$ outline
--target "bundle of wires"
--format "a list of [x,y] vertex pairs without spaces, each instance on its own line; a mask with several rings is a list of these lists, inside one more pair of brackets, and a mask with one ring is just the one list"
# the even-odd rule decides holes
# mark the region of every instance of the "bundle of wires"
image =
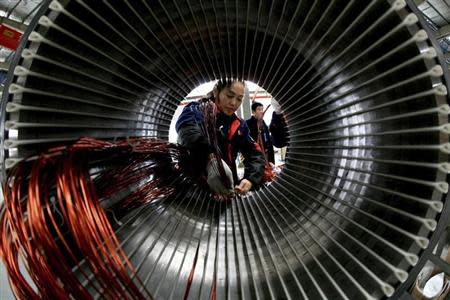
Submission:
[[[233,184],[230,180],[226,175],[225,170],[223,164],[222,155],[219,149],[218,134],[218,129],[216,124],[217,120],[216,117],[218,112],[217,107],[213,102],[214,98],[211,91],[211,96],[210,97],[199,100],[200,104],[200,108],[202,112],[204,117],[204,121],[201,127],[202,133],[206,136],[213,151],[212,155],[213,155],[217,162],[218,170],[215,171],[220,175],[221,180],[226,188],[229,190],[233,190],[234,188]],[[221,197],[221,195],[218,195],[221,200],[227,199],[227,197]]]
[[[153,139],[142,138],[112,143],[87,138],[83,138],[71,146],[53,148],[36,158],[26,160],[20,163],[10,172],[4,187],[4,204],[1,209],[0,222],[0,254],[5,264],[13,291],[19,299],[92,299],[89,289],[93,290],[106,299],[147,299],[152,297],[143,286],[119,244],[111,224],[105,212],[105,206],[116,211],[126,211],[172,193],[176,187],[170,185],[173,178],[182,175],[176,164],[181,152],[178,146]],[[33,287],[27,282],[20,269],[22,262],[36,287]],[[126,193],[119,202],[110,205],[112,199],[118,193]],[[78,269],[77,275],[72,271]]]

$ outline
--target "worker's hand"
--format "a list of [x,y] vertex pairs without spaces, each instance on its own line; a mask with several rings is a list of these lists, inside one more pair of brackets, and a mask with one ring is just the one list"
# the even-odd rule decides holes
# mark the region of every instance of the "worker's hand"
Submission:
[[234,194],[234,192],[232,188],[234,184],[233,179],[233,175],[231,170],[227,164],[222,160],[221,160],[226,176],[231,184],[229,189],[227,188],[222,179],[220,175],[219,168],[219,161],[214,157],[210,156],[207,166],[207,181],[208,185],[213,192],[223,195],[230,196]]
[[235,186],[235,192],[239,194],[245,194],[252,188],[252,184],[249,180],[245,179],[242,179],[239,185]]

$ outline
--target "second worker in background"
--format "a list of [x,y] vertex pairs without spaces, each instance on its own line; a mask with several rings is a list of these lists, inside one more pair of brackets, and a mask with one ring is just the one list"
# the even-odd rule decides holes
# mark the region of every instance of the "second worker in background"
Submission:
[[268,126],[266,124],[263,119],[264,115],[264,109],[262,104],[258,102],[254,102],[251,107],[252,111],[252,117],[246,121],[249,128],[251,137],[259,144],[262,149],[264,154],[267,161],[273,164],[275,163],[274,150]]

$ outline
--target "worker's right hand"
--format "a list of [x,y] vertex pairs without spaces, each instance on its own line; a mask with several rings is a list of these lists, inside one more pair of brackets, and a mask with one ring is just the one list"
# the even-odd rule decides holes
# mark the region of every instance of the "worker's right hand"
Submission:
[[235,187],[235,192],[239,194],[244,195],[252,188],[252,182],[247,179],[242,179],[240,183],[240,184]]
[[214,157],[210,157],[207,166],[207,181],[208,185],[213,192],[223,195],[230,196],[234,194],[233,185],[234,187],[233,176],[232,172],[227,163],[221,160],[225,173],[225,174],[231,184],[228,188],[223,181],[220,175],[219,168],[219,161]]

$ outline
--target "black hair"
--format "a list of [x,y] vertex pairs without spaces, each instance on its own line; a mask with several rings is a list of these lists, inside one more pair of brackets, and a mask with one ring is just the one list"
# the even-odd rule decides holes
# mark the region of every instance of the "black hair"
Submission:
[[231,78],[224,78],[226,79],[220,78],[213,89],[217,90],[219,94],[224,88],[229,87],[234,83],[236,82],[240,82],[241,83],[245,86],[245,82],[242,80]]
[[261,106],[262,108],[263,106],[262,104],[258,102],[254,102],[251,106],[252,113],[253,112],[255,112],[257,108]]
[[214,92],[217,90],[218,95],[224,88],[231,87],[232,83],[238,82],[242,83],[245,88],[245,81],[243,80],[238,79],[234,78],[222,78],[217,81],[217,82],[214,87],[213,90],[208,93],[206,97],[199,100],[200,102],[215,101]]

